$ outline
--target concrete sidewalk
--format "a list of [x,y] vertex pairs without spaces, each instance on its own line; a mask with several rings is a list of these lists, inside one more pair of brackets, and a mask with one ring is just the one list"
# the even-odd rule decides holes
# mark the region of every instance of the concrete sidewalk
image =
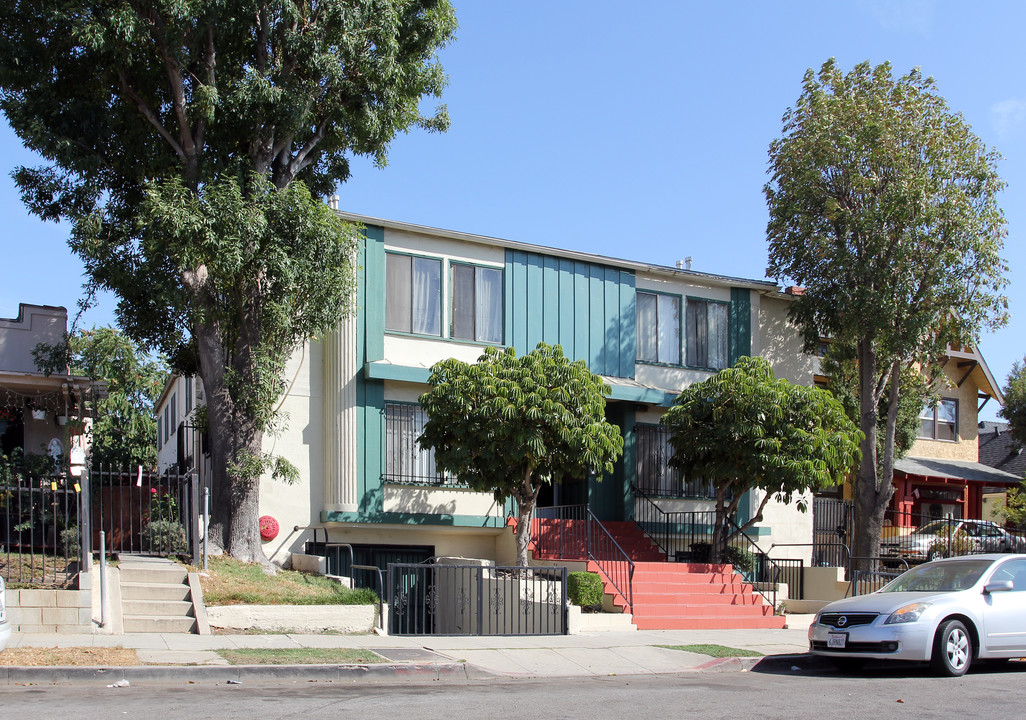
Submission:
[[[9,647],[120,647],[136,649],[142,665],[132,668],[0,668],[0,684],[22,682],[55,682],[115,678],[175,682],[278,679],[345,679],[352,677],[382,680],[395,677],[464,679],[486,676],[530,678],[678,673],[715,670],[742,669],[753,664],[660,647],[667,645],[715,644],[754,651],[762,655],[799,654],[807,651],[807,627],[813,616],[788,616],[788,630],[682,630],[607,632],[563,636],[419,637],[364,635],[309,635],[287,634],[236,635],[136,634],[114,635],[13,635]],[[340,666],[231,666],[214,651],[235,648],[363,648],[382,654],[389,662],[378,665]]]

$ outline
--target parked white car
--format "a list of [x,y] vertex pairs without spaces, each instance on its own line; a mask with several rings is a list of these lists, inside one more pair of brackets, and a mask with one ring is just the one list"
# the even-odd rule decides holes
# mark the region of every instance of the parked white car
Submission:
[[1004,660],[1026,656],[1026,554],[987,554],[942,559],[918,566],[904,573],[876,592],[833,602],[823,608],[809,629],[810,653],[831,659],[841,666],[852,666],[870,659],[928,661],[939,675],[962,676],[976,660]]
[[11,625],[10,618],[7,611],[6,596],[6,586],[3,578],[0,576],[0,651],[6,648],[10,640],[11,632]]

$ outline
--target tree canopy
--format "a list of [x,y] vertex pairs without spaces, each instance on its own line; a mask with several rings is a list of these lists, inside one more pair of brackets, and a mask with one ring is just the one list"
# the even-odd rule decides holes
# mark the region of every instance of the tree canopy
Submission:
[[262,452],[263,433],[275,431],[283,365],[297,346],[312,334],[335,327],[351,306],[358,233],[317,200],[349,177],[349,158],[363,154],[383,166],[394,135],[416,127],[442,131],[449,123],[444,107],[427,116],[420,112],[421,99],[439,95],[446,80],[435,53],[451,39],[457,22],[448,0],[322,0],[312,3],[266,0],[120,0],[99,4],[82,0],[12,0],[0,7],[0,107],[25,145],[43,156],[43,166],[17,169],[14,176],[29,210],[43,218],[71,221],[70,247],[84,260],[90,289],[116,293],[118,323],[132,337],[162,351],[178,371],[198,373],[208,398],[213,494],[211,537],[238,559],[264,562],[257,523],[260,474],[269,471],[288,476],[287,466]]
[[1009,422],[1012,439],[1021,446],[1026,446],[1026,356],[1022,361],[1015,361],[1008,375],[1003,392],[1005,402],[998,412],[1001,417]]
[[[712,562],[719,562],[724,543],[733,535],[762,520],[761,511],[772,497],[788,504],[796,499],[800,509],[805,510],[805,493],[843,482],[859,461],[862,434],[846,414],[841,404],[827,391],[818,388],[801,386],[776,378],[767,360],[759,357],[741,357],[734,366],[683,390],[660,422],[672,431],[670,442],[675,451],[668,463],[688,477],[705,479],[716,487],[716,522],[712,546]],[[723,534],[726,519],[733,521],[743,495],[754,488],[764,491],[759,507],[746,522]]]
[[581,478],[590,473],[610,473],[624,446],[619,428],[605,420],[605,395],[611,389],[581,361],[570,362],[560,347],[540,343],[535,350],[518,358],[514,349],[488,348],[474,365],[450,358],[433,366],[430,382],[434,387],[419,399],[429,418],[419,440],[423,447],[433,449],[437,469],[453,474],[477,491],[491,491],[498,503],[514,497],[518,507],[517,542],[517,564],[526,565],[532,512],[543,484],[557,484],[570,477]]
[[90,461],[122,467],[142,466],[153,469],[157,463],[155,404],[168,377],[168,371],[162,359],[150,357],[138,344],[116,329],[109,327],[95,327],[90,330],[76,332],[68,336],[65,342],[55,345],[40,344],[33,352],[40,370],[48,374],[69,372],[105,382],[107,394],[98,400],[91,432]]
[[[917,366],[930,377],[948,345],[974,346],[982,329],[998,326],[1006,319],[1006,266],[1000,255],[1006,229],[996,198],[1003,185],[996,171],[998,156],[975,135],[960,114],[951,111],[931,80],[917,69],[894,79],[890,65],[859,64],[846,74],[831,59],[817,72],[807,70],[798,102],[783,115],[783,135],[769,146],[770,182],[764,187],[768,205],[769,276],[805,288],[790,306],[790,315],[810,345],[824,336],[854,349],[858,372],[860,426],[865,436],[855,488],[856,510],[855,555],[876,556],[885,510],[893,492],[894,439],[905,367]],[[881,401],[887,409],[882,460],[877,459],[877,427]]]

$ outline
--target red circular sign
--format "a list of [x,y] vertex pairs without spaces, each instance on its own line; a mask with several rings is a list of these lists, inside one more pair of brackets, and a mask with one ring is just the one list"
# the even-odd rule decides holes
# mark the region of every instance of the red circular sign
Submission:
[[259,525],[261,537],[264,541],[270,541],[277,537],[279,533],[279,524],[275,518],[266,515],[259,518]]

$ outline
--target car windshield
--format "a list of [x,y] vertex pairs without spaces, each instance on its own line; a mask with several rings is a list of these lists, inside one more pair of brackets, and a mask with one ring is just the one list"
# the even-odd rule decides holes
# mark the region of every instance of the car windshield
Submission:
[[879,591],[884,593],[899,592],[951,592],[965,590],[975,585],[991,564],[992,560],[970,559],[930,563],[913,568],[896,578]]
[[937,520],[920,527],[914,532],[917,534],[931,534],[948,533],[949,528],[954,529],[954,523],[948,520]]

